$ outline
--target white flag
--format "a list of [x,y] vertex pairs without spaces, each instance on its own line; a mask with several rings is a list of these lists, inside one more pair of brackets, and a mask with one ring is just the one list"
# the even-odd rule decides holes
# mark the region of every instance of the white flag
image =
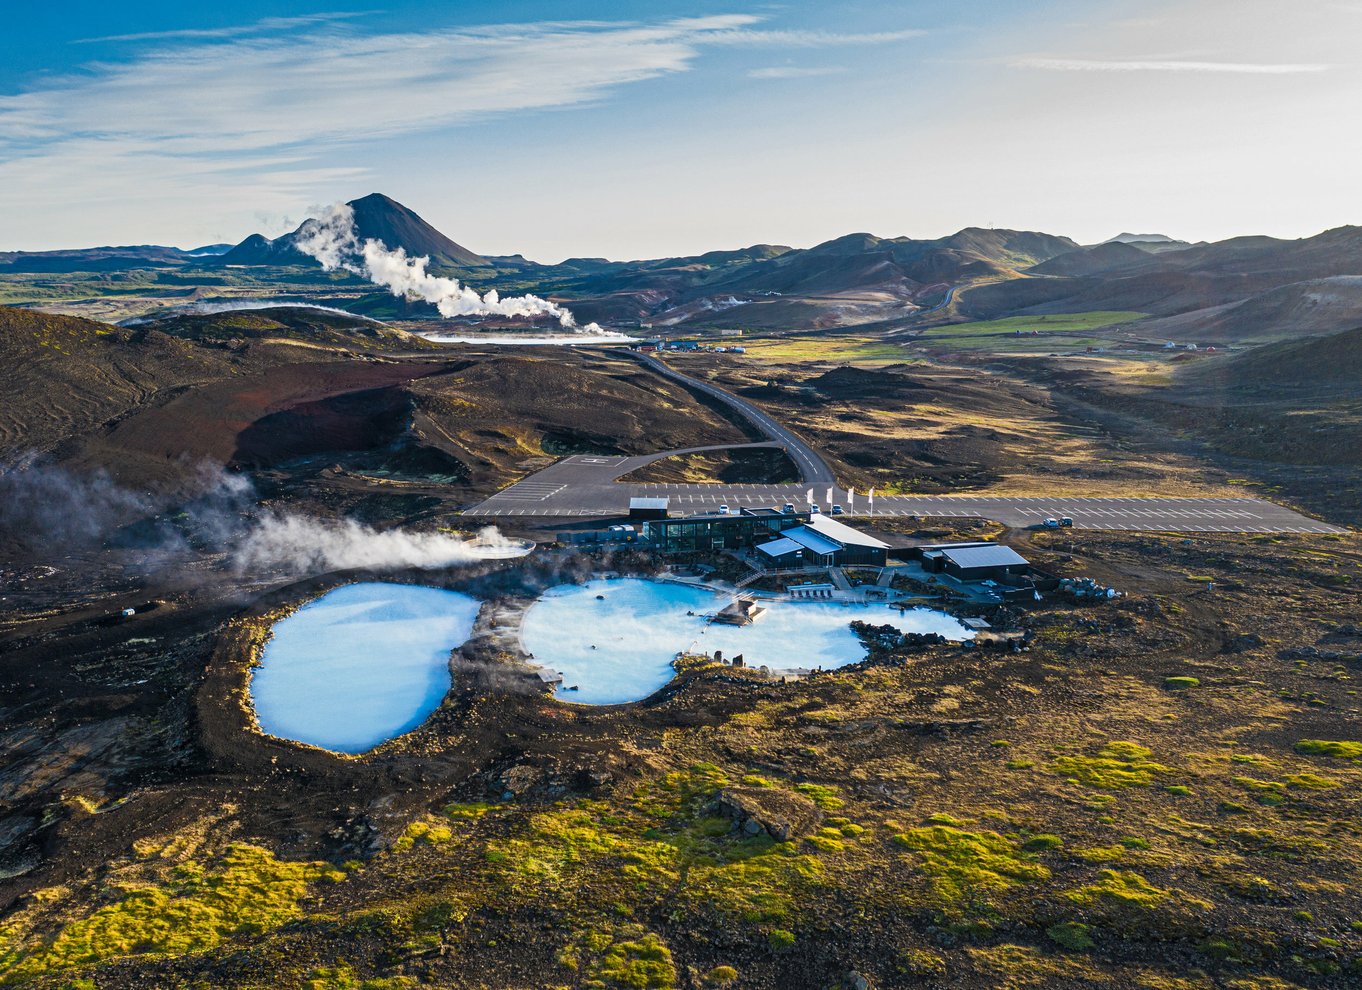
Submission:
[[827,490],[827,494],[826,501],[830,505],[833,501],[833,488],[829,487]]
[[868,494],[868,498],[873,502],[874,494],[874,487],[870,487]]
[[854,505],[854,490],[850,488],[847,489],[848,503],[848,509],[850,510]]
[[808,489],[807,496],[806,500],[808,504],[812,504],[814,500],[813,493],[813,489]]

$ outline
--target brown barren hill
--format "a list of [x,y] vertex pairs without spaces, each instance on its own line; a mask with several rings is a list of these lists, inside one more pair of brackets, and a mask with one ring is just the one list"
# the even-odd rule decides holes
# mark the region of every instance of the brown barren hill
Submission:
[[376,363],[352,361],[284,365],[166,392],[102,430],[73,442],[61,451],[67,461],[91,468],[103,467],[127,482],[150,484],[180,477],[185,462],[207,461],[242,468],[271,466],[293,458],[315,454],[366,449],[396,440],[408,419],[408,399],[395,387],[448,369],[440,363]]
[[223,351],[207,351],[155,331],[117,327],[93,321],[14,308],[0,308],[0,364],[5,370],[5,401],[0,404],[0,456],[10,457],[30,451],[44,451],[70,436],[84,434],[131,410],[162,389],[210,380],[230,374],[231,357]]

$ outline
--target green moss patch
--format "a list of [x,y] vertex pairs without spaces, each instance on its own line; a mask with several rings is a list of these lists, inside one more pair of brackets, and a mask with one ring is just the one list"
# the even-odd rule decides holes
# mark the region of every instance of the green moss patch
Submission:
[[1067,892],[1062,896],[1073,903],[1087,908],[1102,908],[1126,913],[1131,910],[1151,911],[1158,908],[1176,906],[1209,910],[1209,903],[1182,893],[1157,887],[1136,872],[1107,869],[1101,871],[1096,882]]
[[817,854],[842,851],[848,835],[841,828],[828,828],[810,838],[804,852],[792,842],[778,842],[766,835],[749,836],[735,831],[731,819],[712,813],[714,797],[729,781],[719,769],[705,763],[642,787],[625,809],[600,801],[580,801],[531,816],[524,832],[488,842],[485,856],[506,897],[534,899],[545,892],[569,893],[587,885],[599,890],[617,884],[619,898],[630,901],[643,893],[704,905],[751,921],[776,920],[790,915],[799,901],[823,881],[824,869]]
[[204,865],[190,860],[175,867],[171,881],[161,886],[140,886],[126,890],[118,901],[64,927],[49,944],[0,955],[0,971],[7,971],[8,978],[30,977],[55,970],[98,963],[109,959],[136,954],[181,955],[206,951],[234,936],[261,933],[303,915],[298,903],[318,880],[342,881],[347,874],[325,862],[284,862],[258,846],[235,843],[217,861]]
[[1074,952],[1093,948],[1094,942],[1090,935],[1090,930],[1088,926],[1079,922],[1067,921],[1050,926],[1045,932],[1057,945]]
[[1116,741],[1104,745],[1094,756],[1080,755],[1067,755],[1056,758],[1052,766],[1053,771],[1082,785],[1103,790],[1118,790],[1135,787],[1149,787],[1160,775],[1170,775],[1176,772],[1172,768],[1149,760],[1151,750],[1129,742]]
[[824,810],[839,810],[844,807],[845,802],[839,797],[835,787],[810,783],[802,783],[795,786],[795,790],[811,799],[818,807]]
[[668,990],[676,985],[677,975],[671,952],[656,934],[636,927],[630,927],[620,931],[604,930],[585,933],[558,953],[559,965],[582,975],[580,986],[594,990],[625,987],[629,990]]
[[895,835],[893,841],[899,846],[916,854],[921,869],[930,878],[934,891],[944,901],[954,904],[977,900],[979,894],[1005,890],[1025,883],[1049,878],[1050,871],[1001,835],[992,831],[972,832],[945,825],[928,825]]
[[1342,786],[1340,781],[1327,777],[1308,772],[1288,776],[1286,782],[1288,788],[1311,790],[1325,790],[1338,788]]
[[1295,747],[1296,752],[1306,755],[1318,755],[1341,759],[1362,760],[1362,741],[1345,741],[1308,739],[1299,741]]

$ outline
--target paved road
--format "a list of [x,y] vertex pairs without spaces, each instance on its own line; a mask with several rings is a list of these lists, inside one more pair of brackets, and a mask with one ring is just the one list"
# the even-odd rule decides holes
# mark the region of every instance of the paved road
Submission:
[[635,353],[635,357],[646,367],[689,388],[699,391],[725,404],[748,420],[773,441],[785,449],[798,469],[805,484],[824,485],[835,484],[835,476],[831,468],[813,448],[751,403],[717,386],[680,373],[651,355]]
[[905,516],[984,517],[1017,527],[1034,525],[1048,517],[1072,517],[1075,529],[1178,532],[1337,533],[1345,531],[1270,502],[1251,498],[1156,498],[933,496],[893,496],[876,498],[872,507],[862,493],[852,498],[845,489],[824,483],[813,485],[752,485],[619,483],[615,479],[672,452],[635,457],[572,456],[506,489],[464,513],[481,517],[593,517],[625,515],[630,497],[668,496],[673,515],[712,513],[723,503],[732,508],[805,504],[809,490],[826,511],[830,503],[842,503],[849,515],[868,520],[876,516]]

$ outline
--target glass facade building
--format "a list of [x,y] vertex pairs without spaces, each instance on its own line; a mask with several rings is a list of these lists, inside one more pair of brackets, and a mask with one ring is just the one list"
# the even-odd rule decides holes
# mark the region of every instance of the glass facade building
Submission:
[[784,531],[806,524],[810,518],[808,511],[788,513],[773,509],[744,509],[733,515],[706,515],[646,521],[643,526],[643,536],[662,552],[677,553],[749,548],[776,538]]

